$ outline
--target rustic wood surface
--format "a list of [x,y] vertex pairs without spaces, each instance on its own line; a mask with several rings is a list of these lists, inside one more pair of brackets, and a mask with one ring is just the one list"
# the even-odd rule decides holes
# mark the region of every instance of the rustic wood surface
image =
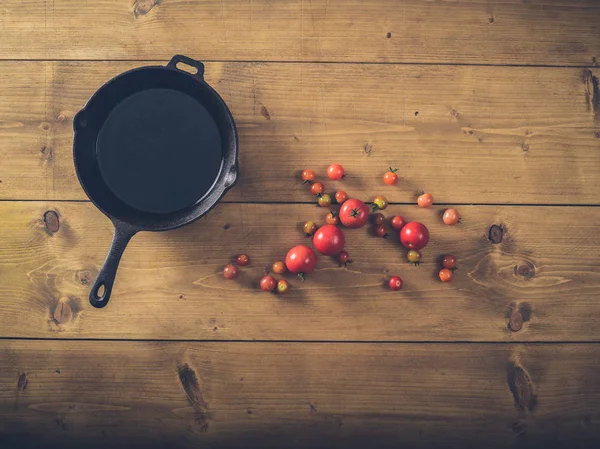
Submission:
[[[443,447],[588,448],[600,446],[600,302],[600,67],[600,3],[594,0],[476,0],[472,1],[378,0],[95,0],[3,0],[0,4],[0,416],[0,447],[74,448],[89,447]],[[87,199],[76,179],[72,159],[72,118],[99,86],[122,71],[143,65],[163,65],[177,52],[206,62],[206,77],[230,106],[240,130],[240,182],[214,211],[194,224],[172,232],[137,234],[125,253],[109,307],[97,311],[86,298],[106,254],[112,234],[111,223]],[[330,161],[344,164],[349,176],[342,182],[325,182],[329,191],[341,188],[365,201],[383,192],[394,204],[384,212],[427,223],[433,236],[420,267],[409,266],[395,235],[386,240],[369,236],[369,228],[345,232],[353,263],[344,269],[325,256],[306,284],[286,275],[293,287],[285,297],[262,293],[256,286],[265,269],[295,244],[308,242],[298,226],[310,218],[322,224],[325,213],[297,180],[301,169],[312,168],[322,175]],[[456,253],[460,265],[453,282],[445,285],[435,279],[441,254]],[[253,259],[237,281],[225,281],[219,273],[241,251]],[[447,204],[457,204],[464,221],[457,227],[442,226],[439,217]],[[431,191],[437,204],[429,211],[413,205],[418,190]],[[400,168],[400,185],[387,188],[380,179],[389,165]],[[406,282],[401,292],[390,292],[383,283],[394,272]],[[504,230],[492,242],[489,229],[496,224]]]
[[0,346],[0,426],[5,446],[26,442],[51,441],[59,447],[130,447],[136,445],[147,447],[323,447],[324,442],[332,442],[328,447],[397,447],[400,441],[402,447],[558,447],[593,447],[600,436],[600,382],[595,364],[600,356],[599,345],[397,344],[320,344],[208,343],[1,341]]
[[[206,66],[206,79],[220,91],[236,118],[240,134],[240,182],[226,197],[225,201],[309,201],[314,199],[296,183],[301,169],[309,166],[323,173],[332,159],[344,165],[350,176],[342,183],[325,183],[331,188],[342,186],[351,195],[366,196],[384,191],[390,201],[413,202],[418,190],[434,191],[436,202],[453,203],[600,204],[600,184],[600,103],[593,99],[594,79],[600,69],[487,67],[407,65],[211,63]],[[0,97],[7,100],[0,104],[0,159],[12,163],[0,165],[0,199],[86,199],[75,175],[72,159],[72,117],[103,82],[126,70],[151,62],[74,62],[4,62],[0,64]],[[401,181],[397,187],[385,188],[381,178],[390,165],[400,168]]]

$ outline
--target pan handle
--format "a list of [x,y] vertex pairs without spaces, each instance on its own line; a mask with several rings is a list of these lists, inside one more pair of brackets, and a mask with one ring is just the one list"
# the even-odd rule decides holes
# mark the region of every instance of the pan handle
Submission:
[[193,75],[202,79],[203,79],[204,71],[204,64],[198,61],[183,55],[175,55],[170,61],[167,65],[167,67],[179,69],[177,68],[177,64],[181,62],[197,69],[197,72]]
[[[90,292],[89,298],[91,305],[97,308],[102,308],[106,306],[109,300],[120,260],[129,241],[136,233],[137,229],[122,223],[114,222],[114,234],[111,246],[106,259],[102,267]],[[104,290],[100,296],[99,292],[102,287]]]

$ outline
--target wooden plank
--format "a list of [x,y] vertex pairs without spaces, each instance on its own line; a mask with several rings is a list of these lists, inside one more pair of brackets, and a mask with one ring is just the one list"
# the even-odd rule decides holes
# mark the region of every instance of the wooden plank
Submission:
[[34,442],[43,447],[129,447],[148,443],[152,447],[223,447],[366,447],[376,439],[378,447],[398,447],[399,440],[407,447],[507,447],[596,447],[600,439],[600,377],[593,362],[600,357],[599,345],[561,345],[335,344],[188,343],[0,341],[0,437],[8,448]]
[[0,42],[0,59],[163,59],[182,52],[199,59],[318,61],[414,62],[496,64],[591,65],[600,59],[600,42],[598,35],[600,8],[596,0],[527,2],[516,0],[434,2],[419,0],[379,0],[364,2],[357,0],[252,0],[207,1],[203,0],[99,0],[83,4],[78,0],[30,1],[4,0],[0,12],[0,29],[6,30]]
[[[600,241],[600,207],[460,207],[464,224],[451,227],[442,224],[439,215],[444,208],[422,209],[415,206],[390,206],[386,211],[388,216],[398,213],[429,226],[432,241],[424,251],[423,266],[410,266],[395,235],[385,240],[370,235],[370,227],[346,231],[346,247],[354,261],[348,268],[340,268],[334,260],[321,255],[316,272],[303,284],[292,274],[285,275],[293,286],[286,296],[263,293],[257,283],[274,261],[283,259],[288,249],[297,244],[311,244],[300,231],[301,222],[310,219],[322,223],[326,210],[307,205],[281,205],[223,204],[193,225],[170,232],[137,234],[124,255],[109,307],[102,310],[93,309],[87,301],[88,291],[106,255],[112,232],[111,223],[89,203],[0,203],[0,304],[0,337],[262,340],[427,341],[559,341],[598,340],[600,321]],[[459,269],[452,283],[443,285],[437,278],[440,255],[456,253]],[[248,253],[252,261],[236,281],[224,280],[221,269],[239,253]],[[387,277],[398,273],[406,282],[401,292],[392,292],[385,286]],[[503,242],[494,245],[488,238],[490,225],[504,226]],[[47,210],[58,213],[58,220],[43,220]]]
[[[363,198],[383,191],[394,202],[412,202],[418,190],[429,190],[440,203],[497,203],[598,204],[600,187],[600,140],[599,113],[590,99],[596,70],[427,66],[211,63],[207,65],[207,79],[224,97],[235,115],[240,133],[241,174],[238,186],[225,198],[230,201],[311,201],[315,200],[297,181],[300,169],[311,167],[323,175],[330,161],[342,162],[349,174],[344,182],[327,184],[328,188],[342,188]],[[0,78],[0,160],[11,162],[0,166],[0,199],[86,199],[75,176],[72,158],[72,118],[100,84],[139,63],[5,63],[0,63]],[[389,165],[400,167],[401,182],[394,188],[383,185],[382,176]]]

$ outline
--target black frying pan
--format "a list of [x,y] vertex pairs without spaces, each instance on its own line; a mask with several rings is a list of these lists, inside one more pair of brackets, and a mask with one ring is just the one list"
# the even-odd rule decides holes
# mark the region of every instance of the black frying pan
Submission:
[[[90,200],[114,223],[115,233],[109,253],[90,293],[90,304],[99,308],[106,306],[110,297],[119,262],[127,244],[133,235],[139,231],[162,231],[184,226],[206,214],[237,181],[237,130],[232,115],[223,100],[203,79],[204,64],[178,54],[165,66],[151,66],[134,69],[118,76],[109,81],[92,96],[85,107],[74,118],[74,163],[79,180]],[[197,73],[193,74],[177,69],[177,63],[184,63],[197,69]]]

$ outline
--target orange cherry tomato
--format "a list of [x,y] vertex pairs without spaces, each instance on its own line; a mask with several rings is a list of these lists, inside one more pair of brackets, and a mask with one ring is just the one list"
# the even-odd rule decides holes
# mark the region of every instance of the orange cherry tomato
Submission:
[[417,202],[419,207],[426,208],[430,207],[433,203],[433,198],[431,194],[427,193],[423,193],[418,197]]
[[338,204],[341,204],[345,202],[348,198],[348,196],[345,191],[337,191],[335,195],[335,199]]
[[454,225],[460,222],[460,217],[458,212],[456,209],[450,208],[445,211],[442,218],[444,223],[447,225]]
[[302,171],[302,175],[301,176],[304,183],[308,183],[314,181],[316,178],[315,172],[312,170],[307,169]]
[[282,274],[286,272],[286,268],[285,263],[281,261],[276,261],[272,266],[272,271],[277,274]]
[[444,268],[440,270],[439,275],[441,281],[445,283],[450,282],[452,279],[453,275],[451,270],[446,268]]
[[238,269],[233,265],[229,264],[224,267],[223,274],[226,279],[235,279],[238,275]]
[[339,223],[339,217],[337,213],[338,212],[332,211],[326,216],[326,222],[327,224],[336,225]]
[[324,186],[323,184],[319,182],[316,182],[311,185],[310,190],[312,194],[317,195],[322,194],[324,191]]
[[385,173],[384,178],[384,182],[388,185],[394,185],[396,184],[398,180],[398,176],[395,172],[399,170],[396,168],[389,167],[389,171]]

